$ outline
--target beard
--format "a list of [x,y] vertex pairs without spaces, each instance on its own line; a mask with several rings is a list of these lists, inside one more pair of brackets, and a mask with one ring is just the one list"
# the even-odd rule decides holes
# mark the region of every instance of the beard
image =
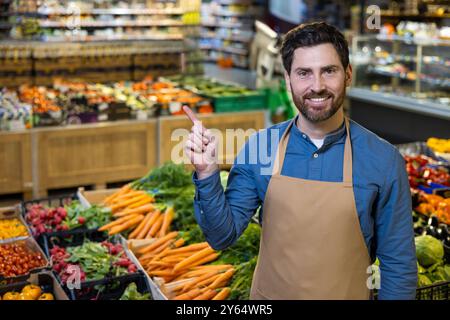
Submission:
[[[302,96],[295,94],[293,89],[291,85],[291,89],[293,101],[300,113],[310,122],[314,123],[321,122],[327,120],[333,116],[339,110],[343,103],[345,95],[346,90],[345,85],[342,91],[336,96],[332,93],[327,90],[325,90],[318,92],[311,92],[306,94]],[[307,104],[306,99],[317,98],[322,98],[324,97],[329,97],[331,100],[331,106],[318,111],[313,108]]]

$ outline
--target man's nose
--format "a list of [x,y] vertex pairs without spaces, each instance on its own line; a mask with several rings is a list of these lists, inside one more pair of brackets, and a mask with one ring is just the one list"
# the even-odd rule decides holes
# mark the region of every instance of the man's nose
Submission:
[[320,92],[324,90],[325,88],[325,84],[321,76],[319,75],[320,76],[315,76],[313,82],[311,89],[315,92]]

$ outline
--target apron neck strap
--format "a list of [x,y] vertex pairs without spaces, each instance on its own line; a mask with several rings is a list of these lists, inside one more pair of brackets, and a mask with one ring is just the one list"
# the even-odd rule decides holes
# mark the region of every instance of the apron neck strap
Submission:
[[[350,138],[350,133],[349,129],[350,125],[347,117],[345,117],[346,137],[344,149],[343,172],[343,182],[345,186],[352,187],[352,148]],[[289,124],[280,140],[277,150],[277,152],[273,166],[272,175],[280,175],[283,165],[285,157],[287,146],[288,140],[289,142],[290,131],[295,124],[295,117]]]

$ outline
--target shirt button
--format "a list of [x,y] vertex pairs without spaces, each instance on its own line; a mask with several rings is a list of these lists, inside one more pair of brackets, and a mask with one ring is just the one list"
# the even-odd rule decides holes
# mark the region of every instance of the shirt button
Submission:
[[319,155],[316,153],[314,153],[313,157],[316,158],[318,158]]
[[301,136],[306,139],[306,135],[304,134]]

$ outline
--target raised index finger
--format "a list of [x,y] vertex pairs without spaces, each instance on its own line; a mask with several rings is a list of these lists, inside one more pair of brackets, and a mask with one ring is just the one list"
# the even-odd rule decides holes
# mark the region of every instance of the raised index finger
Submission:
[[187,106],[182,106],[183,110],[187,116],[191,121],[194,125],[198,123],[199,121],[198,119],[191,109]]

